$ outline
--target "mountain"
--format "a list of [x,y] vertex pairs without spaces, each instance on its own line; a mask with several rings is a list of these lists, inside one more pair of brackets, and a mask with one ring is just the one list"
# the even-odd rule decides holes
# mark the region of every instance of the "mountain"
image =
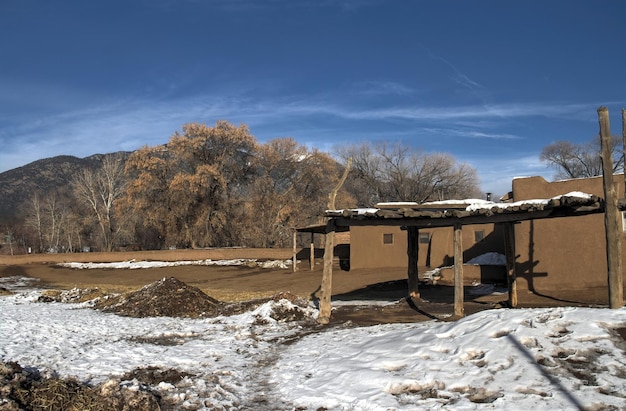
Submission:
[[[39,160],[17,168],[0,173],[0,222],[7,222],[12,220],[32,195],[37,192],[44,195],[57,189],[68,185],[75,175],[85,168],[90,167],[99,167],[105,154],[96,154],[88,157],[82,158],[67,155],[63,155]],[[130,153],[126,152],[119,152],[126,159]]]

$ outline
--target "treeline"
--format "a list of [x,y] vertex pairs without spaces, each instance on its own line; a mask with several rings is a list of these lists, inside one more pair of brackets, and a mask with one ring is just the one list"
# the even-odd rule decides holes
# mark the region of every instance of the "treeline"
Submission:
[[293,227],[322,223],[321,217],[327,205],[328,195],[340,178],[348,158],[352,159],[351,171],[335,202],[338,208],[372,206],[381,201],[423,201],[480,196],[476,170],[446,154],[431,154],[414,150],[400,144],[362,144],[338,148],[334,156],[299,144],[293,138],[281,138],[260,144],[245,125],[236,126],[225,121],[219,121],[212,127],[196,123],[187,124],[164,145],[142,148],[127,156],[116,154],[104,156],[100,166],[84,169],[61,189],[45,193],[34,193],[21,208],[19,219],[4,229],[5,245],[22,252],[29,247],[32,252],[72,252],[87,249],[105,251],[123,249],[149,249],[241,246],[248,247],[289,247]]

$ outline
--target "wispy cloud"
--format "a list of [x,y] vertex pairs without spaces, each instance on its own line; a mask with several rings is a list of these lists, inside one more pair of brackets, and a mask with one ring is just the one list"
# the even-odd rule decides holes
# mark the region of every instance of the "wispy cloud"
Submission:
[[[321,96],[311,98],[283,97],[279,99],[256,99],[244,96],[227,97],[216,95],[211,97],[201,96],[171,100],[157,100],[127,99],[71,110],[55,115],[30,116],[29,121],[0,121],[0,139],[4,143],[0,159],[0,172],[41,158],[62,154],[84,156],[99,152],[136,149],[144,145],[153,145],[165,143],[172,133],[188,122],[206,122],[211,124],[220,119],[249,124],[254,135],[261,129],[267,139],[288,135],[304,141],[315,137],[320,144],[332,135],[368,138],[389,138],[393,135],[404,136],[426,129],[460,137],[495,140],[512,140],[520,137],[500,128],[502,120],[521,119],[534,116],[552,117],[580,120],[582,112],[592,112],[597,107],[586,104],[515,103],[487,106],[480,105],[453,107],[421,107],[417,106],[361,108],[349,103],[341,104],[334,102],[332,96]],[[380,83],[389,90],[397,92],[408,91],[399,85]],[[375,129],[371,128],[372,121],[378,121]],[[325,134],[319,130],[335,128]],[[407,124],[397,127],[398,122]]]
[[350,119],[393,119],[418,120],[456,120],[479,119],[505,119],[531,117],[549,117],[580,119],[580,112],[588,112],[593,106],[586,104],[561,104],[539,103],[525,103],[519,104],[511,103],[498,105],[474,105],[454,107],[453,106],[437,107],[430,106],[426,107],[383,107],[371,109],[352,109],[344,107],[334,107],[330,105],[317,106],[317,105],[295,107],[291,110],[302,112],[308,111],[332,114]]
[[415,93],[415,91],[411,88],[405,85],[396,82],[388,81],[368,81],[366,82],[361,82],[354,84],[353,88],[357,94],[368,96],[393,95],[394,96],[407,96]]
[[520,139],[523,137],[507,133],[493,133],[474,130],[470,128],[423,128],[422,130],[426,132],[444,136],[450,136],[480,139],[503,140],[513,140]]
[[447,59],[439,55],[434,54],[431,50],[427,49],[429,55],[432,59],[437,60],[445,64],[452,72],[452,80],[458,84],[472,91],[485,88],[481,84],[471,79]]

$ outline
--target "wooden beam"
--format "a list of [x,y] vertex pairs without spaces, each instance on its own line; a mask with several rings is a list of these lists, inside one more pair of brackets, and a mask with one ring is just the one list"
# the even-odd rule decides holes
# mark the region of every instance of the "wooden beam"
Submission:
[[309,260],[310,264],[310,270],[313,271],[314,269],[315,261],[315,251],[314,238],[314,234],[315,233],[311,232],[310,252],[310,256]]
[[297,249],[296,245],[297,241],[297,231],[294,227],[293,231],[292,240],[293,247],[292,252],[292,270],[293,272],[297,272]]
[[603,172],[603,181],[605,200],[605,230],[608,276],[609,307],[615,309],[620,308],[624,305],[623,296],[623,285],[621,261],[621,249],[620,226],[619,220],[620,216],[618,209],[618,197],[613,176],[613,167],[609,116],[608,109],[603,106],[598,109],[601,143],[601,153]]
[[503,227],[504,231],[505,253],[506,261],[508,292],[509,296],[508,301],[510,307],[516,308],[518,304],[516,277],[515,262],[516,257],[514,223],[504,223]]
[[464,317],[464,299],[463,256],[462,233],[462,225],[457,223],[454,227],[454,315],[458,317]]
[[413,227],[407,227],[407,245],[408,267],[407,275],[408,277],[408,293],[410,297],[418,299],[420,298],[419,289],[418,266],[419,250],[419,232],[417,228]]
[[327,324],[330,322],[331,310],[332,280],[332,274],[334,254],[334,238],[335,228],[331,219],[327,224],[327,229],[325,241],[324,256],[323,271],[323,275],[321,287],[321,295],[319,311],[317,322],[321,324]]
[[[622,158],[623,164],[626,164],[626,109],[622,108],[621,112],[622,114],[622,129],[623,145]],[[626,172],[623,173],[624,181],[624,198],[626,198]]]

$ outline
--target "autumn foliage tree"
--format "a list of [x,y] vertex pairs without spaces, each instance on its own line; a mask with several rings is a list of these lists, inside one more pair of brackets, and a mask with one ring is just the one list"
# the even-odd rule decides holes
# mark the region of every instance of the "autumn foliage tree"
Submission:
[[194,123],[183,126],[182,133],[176,132],[165,146],[145,147],[132,154],[125,165],[127,174],[134,176],[123,200],[123,211],[135,218],[135,226],[138,231],[151,232],[158,238],[152,238],[152,245],[188,247],[198,247],[228,245],[231,235],[228,223],[229,208],[233,205],[230,197],[239,190],[249,176],[248,159],[255,150],[256,142],[245,125],[236,126],[224,121],[218,121],[215,127]]
[[[324,223],[323,213],[328,203],[330,193],[342,175],[346,166],[328,154],[297,143],[293,138],[279,138],[263,143],[257,142],[245,124],[238,126],[219,120],[214,126],[196,123],[187,124],[171,136],[168,143],[152,147],[146,146],[130,154],[102,156],[100,164],[75,175],[69,192],[34,196],[26,207],[25,225],[33,235],[32,243],[42,250],[56,249],[69,250],[85,245],[109,252],[127,244],[139,249],[242,246],[251,247],[285,247],[290,245],[293,228]],[[361,144],[338,149],[338,158],[353,162],[348,179],[337,194],[335,207],[372,206],[381,201],[426,201],[479,196],[476,170],[446,154],[426,153],[398,144]]]
[[279,138],[259,146],[255,159],[255,171],[254,178],[249,187],[250,196],[247,205],[247,212],[250,217],[248,240],[251,244],[262,247],[277,246],[283,247],[288,245],[291,240],[291,231],[293,227],[317,223],[324,210],[329,192],[339,178],[340,172],[338,165],[328,154],[315,150],[309,150],[306,146],[300,145],[292,138]]

